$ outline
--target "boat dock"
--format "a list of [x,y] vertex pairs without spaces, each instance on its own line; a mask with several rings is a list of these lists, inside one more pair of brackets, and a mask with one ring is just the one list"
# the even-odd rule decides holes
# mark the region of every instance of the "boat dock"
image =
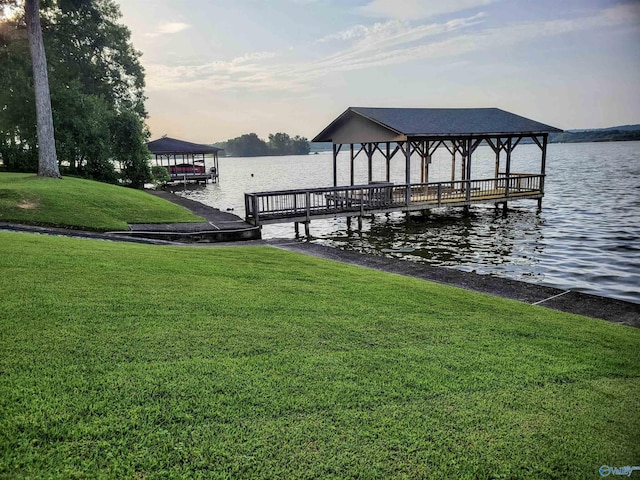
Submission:
[[[155,165],[165,168],[169,176],[169,183],[180,182],[184,183],[191,182],[217,183],[219,176],[218,154],[222,149],[214,146],[193,143],[164,136],[147,144],[149,150],[155,157]],[[206,162],[206,157],[210,158],[211,166],[207,171]]]
[[[372,108],[350,107],[314,138],[313,142],[331,142],[333,146],[333,187],[245,193],[246,222],[258,226],[271,223],[292,222],[305,224],[306,234],[311,219],[341,216],[357,216],[360,224],[363,214],[421,211],[444,206],[468,208],[472,204],[488,202],[503,206],[505,214],[509,200],[536,199],[541,210],[544,187],[548,133],[562,130],[495,108],[440,109],[410,108]],[[523,141],[536,144],[540,150],[540,168],[538,172],[517,171],[512,160],[512,152]],[[488,145],[495,155],[492,165],[493,175],[489,178],[473,178],[472,157],[479,145]],[[447,150],[451,156],[450,181],[429,182],[430,166],[437,150]],[[338,158],[343,147],[349,148],[350,186],[338,186]],[[354,185],[355,160],[361,155],[366,158],[368,165],[368,184]],[[395,156],[404,163],[405,177],[403,183],[390,183],[390,165]],[[386,165],[385,179],[373,179],[373,155],[383,158]],[[415,156],[420,160],[420,182],[411,179],[411,162]]]

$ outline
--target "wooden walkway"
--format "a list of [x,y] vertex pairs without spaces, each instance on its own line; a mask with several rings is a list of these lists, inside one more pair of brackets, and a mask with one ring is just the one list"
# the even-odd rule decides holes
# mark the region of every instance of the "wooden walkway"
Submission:
[[467,206],[477,203],[502,203],[517,199],[541,199],[543,195],[543,175],[527,174],[511,174],[508,179],[505,175],[496,178],[472,180],[424,183],[405,185],[397,185],[383,182],[366,185],[287,190],[245,194],[246,222],[256,225],[290,222],[308,222],[312,219],[327,218],[338,216],[361,216],[365,214],[384,213],[398,211],[410,212],[445,206]]

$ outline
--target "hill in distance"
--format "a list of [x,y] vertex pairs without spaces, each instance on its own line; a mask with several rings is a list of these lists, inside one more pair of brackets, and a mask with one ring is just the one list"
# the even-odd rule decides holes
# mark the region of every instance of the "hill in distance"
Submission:
[[576,129],[566,130],[566,132],[576,133],[581,132],[589,132],[616,131],[640,131],[640,124],[635,124],[631,125],[625,125],[609,127],[602,128],[586,129]]

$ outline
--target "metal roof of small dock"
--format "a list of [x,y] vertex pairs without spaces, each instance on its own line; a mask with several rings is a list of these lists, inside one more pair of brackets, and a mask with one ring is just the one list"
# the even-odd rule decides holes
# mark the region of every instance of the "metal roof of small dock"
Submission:
[[496,108],[384,108],[350,107],[337,118],[312,140],[316,142],[327,142],[332,141],[333,134],[338,131],[352,119],[357,118],[370,122],[394,134],[409,137],[454,137],[487,135],[496,136],[501,135],[536,134],[563,131],[557,128]]
[[214,146],[194,143],[167,137],[164,137],[147,143],[148,148],[152,154],[201,154],[216,153],[223,149]]

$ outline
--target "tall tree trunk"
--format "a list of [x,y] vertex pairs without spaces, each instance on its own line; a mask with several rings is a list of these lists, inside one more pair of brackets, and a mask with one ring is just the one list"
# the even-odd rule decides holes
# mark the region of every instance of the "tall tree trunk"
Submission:
[[29,45],[31,54],[34,78],[35,102],[36,109],[39,161],[38,176],[60,178],[55,143],[46,59],[39,13],[39,0],[25,0],[25,14]]

